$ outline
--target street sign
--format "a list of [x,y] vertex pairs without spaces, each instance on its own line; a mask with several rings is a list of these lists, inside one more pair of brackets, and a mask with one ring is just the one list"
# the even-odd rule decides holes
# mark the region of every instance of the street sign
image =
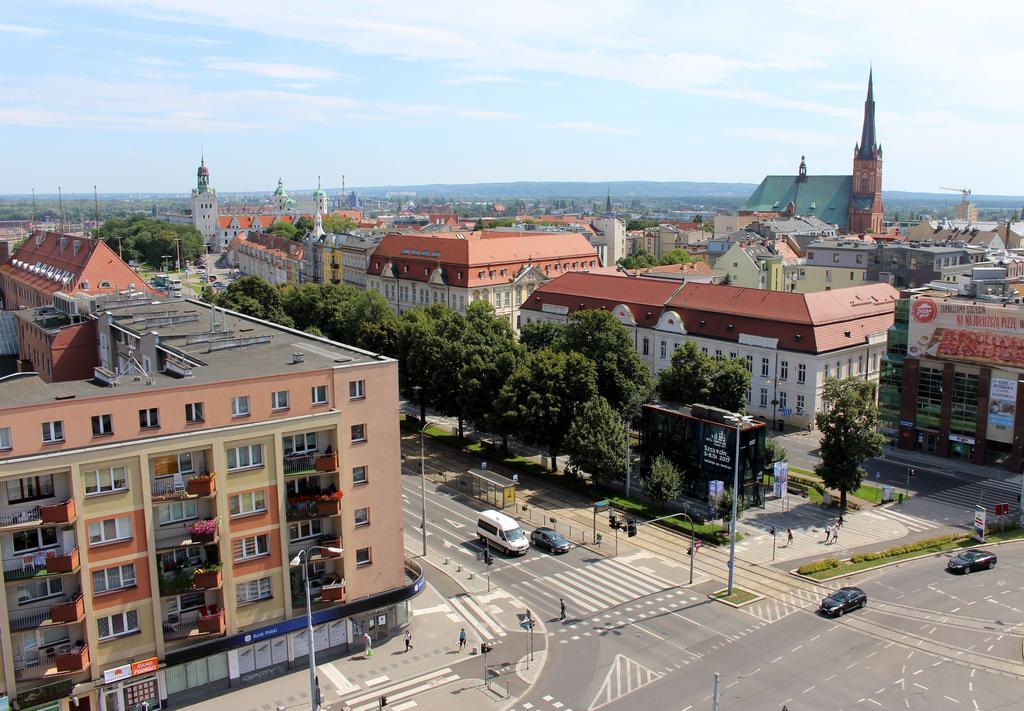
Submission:
[[606,510],[609,508],[610,504],[609,500],[600,500],[602,501],[594,502],[593,507],[595,512],[601,512]]
[[519,483],[519,475],[517,474],[513,474],[512,477],[512,481],[515,486]]
[[792,412],[791,408],[787,407],[782,407],[784,408],[780,408],[780,414],[783,416],[789,416]]
[[984,542],[985,538],[986,520],[986,511],[985,507],[979,505],[975,507],[974,526],[974,538],[980,542]]
[[994,511],[997,516],[1001,516],[1009,514],[1009,505],[1006,503],[999,503],[994,506]]

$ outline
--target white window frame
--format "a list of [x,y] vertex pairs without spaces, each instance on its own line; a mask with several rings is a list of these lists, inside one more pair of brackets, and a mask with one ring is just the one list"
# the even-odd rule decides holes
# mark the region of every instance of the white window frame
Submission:
[[[171,502],[158,506],[158,525],[169,525],[174,523],[178,523],[199,519],[197,501],[187,499],[181,501]],[[169,512],[164,519],[164,512]]]
[[327,385],[316,385],[311,387],[311,404],[315,406],[324,405],[329,403]]
[[[365,422],[360,424],[355,424],[351,426],[350,431],[351,443],[361,443],[367,441],[366,426]],[[361,436],[357,439],[355,428],[361,428]]]
[[770,359],[766,357],[761,357],[761,377],[768,377],[769,373],[770,363]]
[[264,577],[236,584],[236,602],[238,606],[242,606],[253,603],[272,598],[272,581],[270,577]]
[[796,405],[797,409],[801,410],[805,410],[805,396],[802,394],[797,394],[796,399]]
[[[64,595],[63,580],[62,578],[55,576],[50,578],[44,577],[35,579],[17,586],[15,595],[18,605],[26,605],[43,600]],[[40,587],[44,588],[44,594],[36,595],[32,590]],[[29,593],[23,598],[21,592],[26,589]]]
[[231,518],[235,518],[267,512],[266,495],[266,491],[261,489],[229,495],[229,514]]
[[[136,587],[136,572],[134,563],[127,563],[97,570],[92,573],[93,594],[100,594],[133,587]],[[112,573],[116,571],[117,585],[111,585]],[[102,576],[103,583],[101,589],[97,584],[98,576]]]
[[806,365],[801,363],[797,365],[797,382],[801,384],[806,383],[807,379],[806,377],[807,371]]
[[55,420],[42,423],[42,439],[43,443],[51,443],[64,441],[64,429],[62,420]]
[[779,362],[779,380],[787,380],[788,376],[789,364],[787,360],[783,360]]
[[234,561],[245,561],[268,556],[270,555],[269,540],[269,535],[265,533],[246,537],[239,539],[234,556]]
[[322,535],[323,531],[322,521],[317,518],[299,521],[294,521],[289,524],[289,542],[293,542],[313,538]]
[[244,395],[242,396],[236,396],[232,398],[232,417],[243,417],[251,415],[249,396]]
[[200,401],[200,402],[185,403],[185,418],[187,424],[200,423],[205,421],[204,403]]
[[91,415],[92,432],[93,436],[103,436],[113,434],[112,414]]
[[[282,436],[282,448],[285,455],[295,454],[300,455],[317,451],[317,440],[315,432],[308,432]],[[297,442],[301,447],[297,446]]]
[[[368,467],[364,465],[352,467],[352,484],[355,486],[363,485],[368,483]],[[357,474],[362,474],[358,479]]]
[[[110,518],[88,524],[88,537],[90,546],[101,545],[128,540],[132,539],[132,520],[130,516],[116,517]],[[107,524],[112,522],[114,530],[112,535],[108,537]],[[94,538],[98,532],[98,537]]]
[[[139,621],[139,614],[138,610],[128,610],[123,612],[101,617],[97,619],[97,624],[98,640],[103,641],[113,639],[135,633],[140,630]],[[102,627],[105,622],[107,629],[107,634],[102,633]],[[119,621],[121,628],[119,631],[114,631]]]
[[[264,463],[263,457],[262,444],[257,443],[253,444],[227,448],[228,471],[238,471],[262,467]],[[241,459],[239,454],[246,452],[246,463],[240,464]],[[232,467],[231,460],[234,457],[234,464]]]
[[764,387],[761,387],[759,393],[759,406],[762,408],[766,408],[768,405],[768,389]]
[[139,410],[139,423],[141,429],[151,429],[160,427],[160,423],[159,408],[144,408]]
[[[86,497],[111,493],[128,491],[128,471],[126,466],[122,465],[102,469],[86,471],[82,474],[84,491]],[[115,473],[121,473],[120,485],[117,485],[118,481],[115,477]]]
[[288,410],[290,406],[289,403],[289,390],[273,391],[272,394],[272,411],[279,411]]
[[349,381],[349,400],[365,399],[365,380],[356,380],[352,381]]
[[[356,567],[360,567],[367,566],[372,564],[372,551],[370,547],[364,547],[366,548],[356,549],[355,553]],[[365,554],[365,560],[360,560],[361,554]]]
[[10,427],[0,427],[0,451],[12,449],[12,440]]
[[369,507],[361,507],[363,508],[354,509],[353,516],[354,525],[356,528],[370,525],[370,518]]

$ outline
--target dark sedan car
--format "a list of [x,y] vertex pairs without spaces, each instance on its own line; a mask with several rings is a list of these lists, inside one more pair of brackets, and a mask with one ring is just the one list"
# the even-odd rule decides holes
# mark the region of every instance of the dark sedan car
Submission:
[[544,548],[553,553],[564,553],[571,549],[571,545],[570,541],[557,531],[553,529],[545,527],[534,529],[530,538],[532,545],[539,547]]
[[997,556],[989,551],[977,550],[976,549],[962,552],[948,560],[947,568],[953,572],[960,572],[966,574],[976,570],[991,569],[995,567],[997,562]]
[[820,611],[827,616],[840,616],[850,611],[864,607],[867,603],[867,597],[862,589],[855,587],[843,587],[833,592],[822,600],[820,606]]

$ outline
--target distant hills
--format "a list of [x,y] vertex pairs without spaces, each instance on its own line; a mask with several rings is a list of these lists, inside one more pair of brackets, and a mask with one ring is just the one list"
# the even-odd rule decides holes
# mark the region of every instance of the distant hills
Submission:
[[374,186],[353,189],[361,195],[378,196],[398,192],[414,192],[419,196],[432,196],[468,200],[563,198],[596,199],[604,200],[610,189],[613,200],[652,198],[707,197],[745,199],[752,193],[757,186],[749,183],[626,181],[605,182],[533,181],[516,182]]

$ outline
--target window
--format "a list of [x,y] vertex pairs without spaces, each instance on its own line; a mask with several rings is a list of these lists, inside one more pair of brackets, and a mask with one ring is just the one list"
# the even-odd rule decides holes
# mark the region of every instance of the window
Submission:
[[197,502],[193,500],[186,500],[184,501],[171,503],[158,507],[158,522],[160,525],[196,519],[198,517],[197,506]]
[[371,552],[371,548],[362,548],[356,550],[356,567],[368,565],[372,563]]
[[83,479],[86,496],[128,490],[127,477],[127,469],[124,465],[97,470],[83,472]]
[[112,422],[112,416],[109,414],[91,416],[92,435],[95,436],[108,435],[113,433]]
[[269,555],[269,536],[265,534],[258,535],[240,539],[235,544],[235,549],[234,560],[240,561]]
[[42,440],[44,443],[59,442],[64,440],[63,425],[63,421],[42,422]]
[[804,410],[805,396],[802,394],[797,394],[796,399],[796,406],[798,413],[802,413]]
[[130,539],[132,535],[130,517],[119,517],[91,523],[88,527],[89,543],[95,545]]
[[229,496],[230,515],[234,517],[263,512],[267,511],[266,502],[266,494],[264,490],[258,490]]
[[228,470],[237,470],[246,468],[262,466],[263,462],[262,448],[262,444],[254,444],[227,449]]
[[667,356],[667,343],[665,340],[661,340],[660,345],[660,358],[664,360]]
[[29,583],[17,586],[17,597],[18,605],[25,605],[40,600],[63,595],[63,580],[59,577],[53,577],[33,581]]
[[14,504],[52,497],[54,493],[52,473],[34,476],[26,477],[5,482],[7,491],[7,504]]
[[241,583],[236,585],[236,598],[238,606],[272,598],[271,577],[262,578]]
[[0,450],[8,450],[12,448],[11,431],[9,427],[2,427],[0,430]]
[[370,521],[369,516],[369,508],[359,508],[354,511],[354,525],[357,527],[369,525]]
[[92,572],[93,594],[97,594],[135,586],[136,582],[135,564],[130,563]]
[[824,366],[824,376],[827,380],[830,376],[830,368],[829,364],[826,363]]
[[201,402],[196,402],[194,403],[187,403],[185,406],[185,415],[186,423],[199,423],[204,421],[204,404]]
[[349,381],[349,399],[360,399],[365,398],[365,380]]
[[802,384],[806,382],[806,376],[807,376],[805,364],[798,364],[797,369],[797,381]]
[[283,450],[285,455],[297,454],[301,454],[309,452],[315,452],[317,448],[317,444],[316,433],[311,432],[292,435],[287,435],[282,437]]
[[746,367],[749,373],[753,373],[753,355],[745,355]]
[[299,540],[306,539],[318,536],[322,533],[322,523],[320,519],[311,519],[289,524],[289,541],[292,542]]
[[761,408],[766,408],[768,404],[768,389],[763,387],[760,390],[759,404]]
[[779,362],[779,380],[788,380],[788,361],[783,360]]
[[194,472],[192,452],[183,452],[181,453],[155,457],[151,463],[154,473],[157,477],[166,476],[172,476],[179,473],[184,474]]
[[645,337],[642,340],[642,355],[647,356],[649,355],[649,338]]
[[311,388],[312,404],[317,405],[327,404],[328,400],[327,391],[327,385],[318,385]]
[[761,375],[766,378],[769,374],[769,368],[770,362],[768,357],[762,357],[761,362]]
[[366,425],[364,424],[351,425],[351,440],[353,443],[366,441]]
[[239,417],[248,416],[250,413],[249,400],[248,396],[240,396],[232,398],[232,413],[233,417]]
[[285,410],[289,408],[289,393],[286,389],[282,391],[277,391],[272,393],[272,410]]
[[159,412],[158,408],[148,408],[139,410],[139,418],[140,428],[144,429],[151,428],[155,428],[159,427]]
[[787,406],[787,393],[784,391],[779,391],[778,394],[778,403],[781,408],[785,409]]
[[44,528],[34,528],[24,531],[17,532],[12,535],[13,551],[16,553],[21,553],[43,549],[58,546],[59,540],[56,528],[50,527]]
[[364,466],[360,466],[352,468],[352,485],[359,485],[368,483],[367,468],[364,464]]
[[97,623],[98,635],[100,640],[106,640],[133,633],[139,631],[139,617],[137,609],[125,612],[98,618]]

